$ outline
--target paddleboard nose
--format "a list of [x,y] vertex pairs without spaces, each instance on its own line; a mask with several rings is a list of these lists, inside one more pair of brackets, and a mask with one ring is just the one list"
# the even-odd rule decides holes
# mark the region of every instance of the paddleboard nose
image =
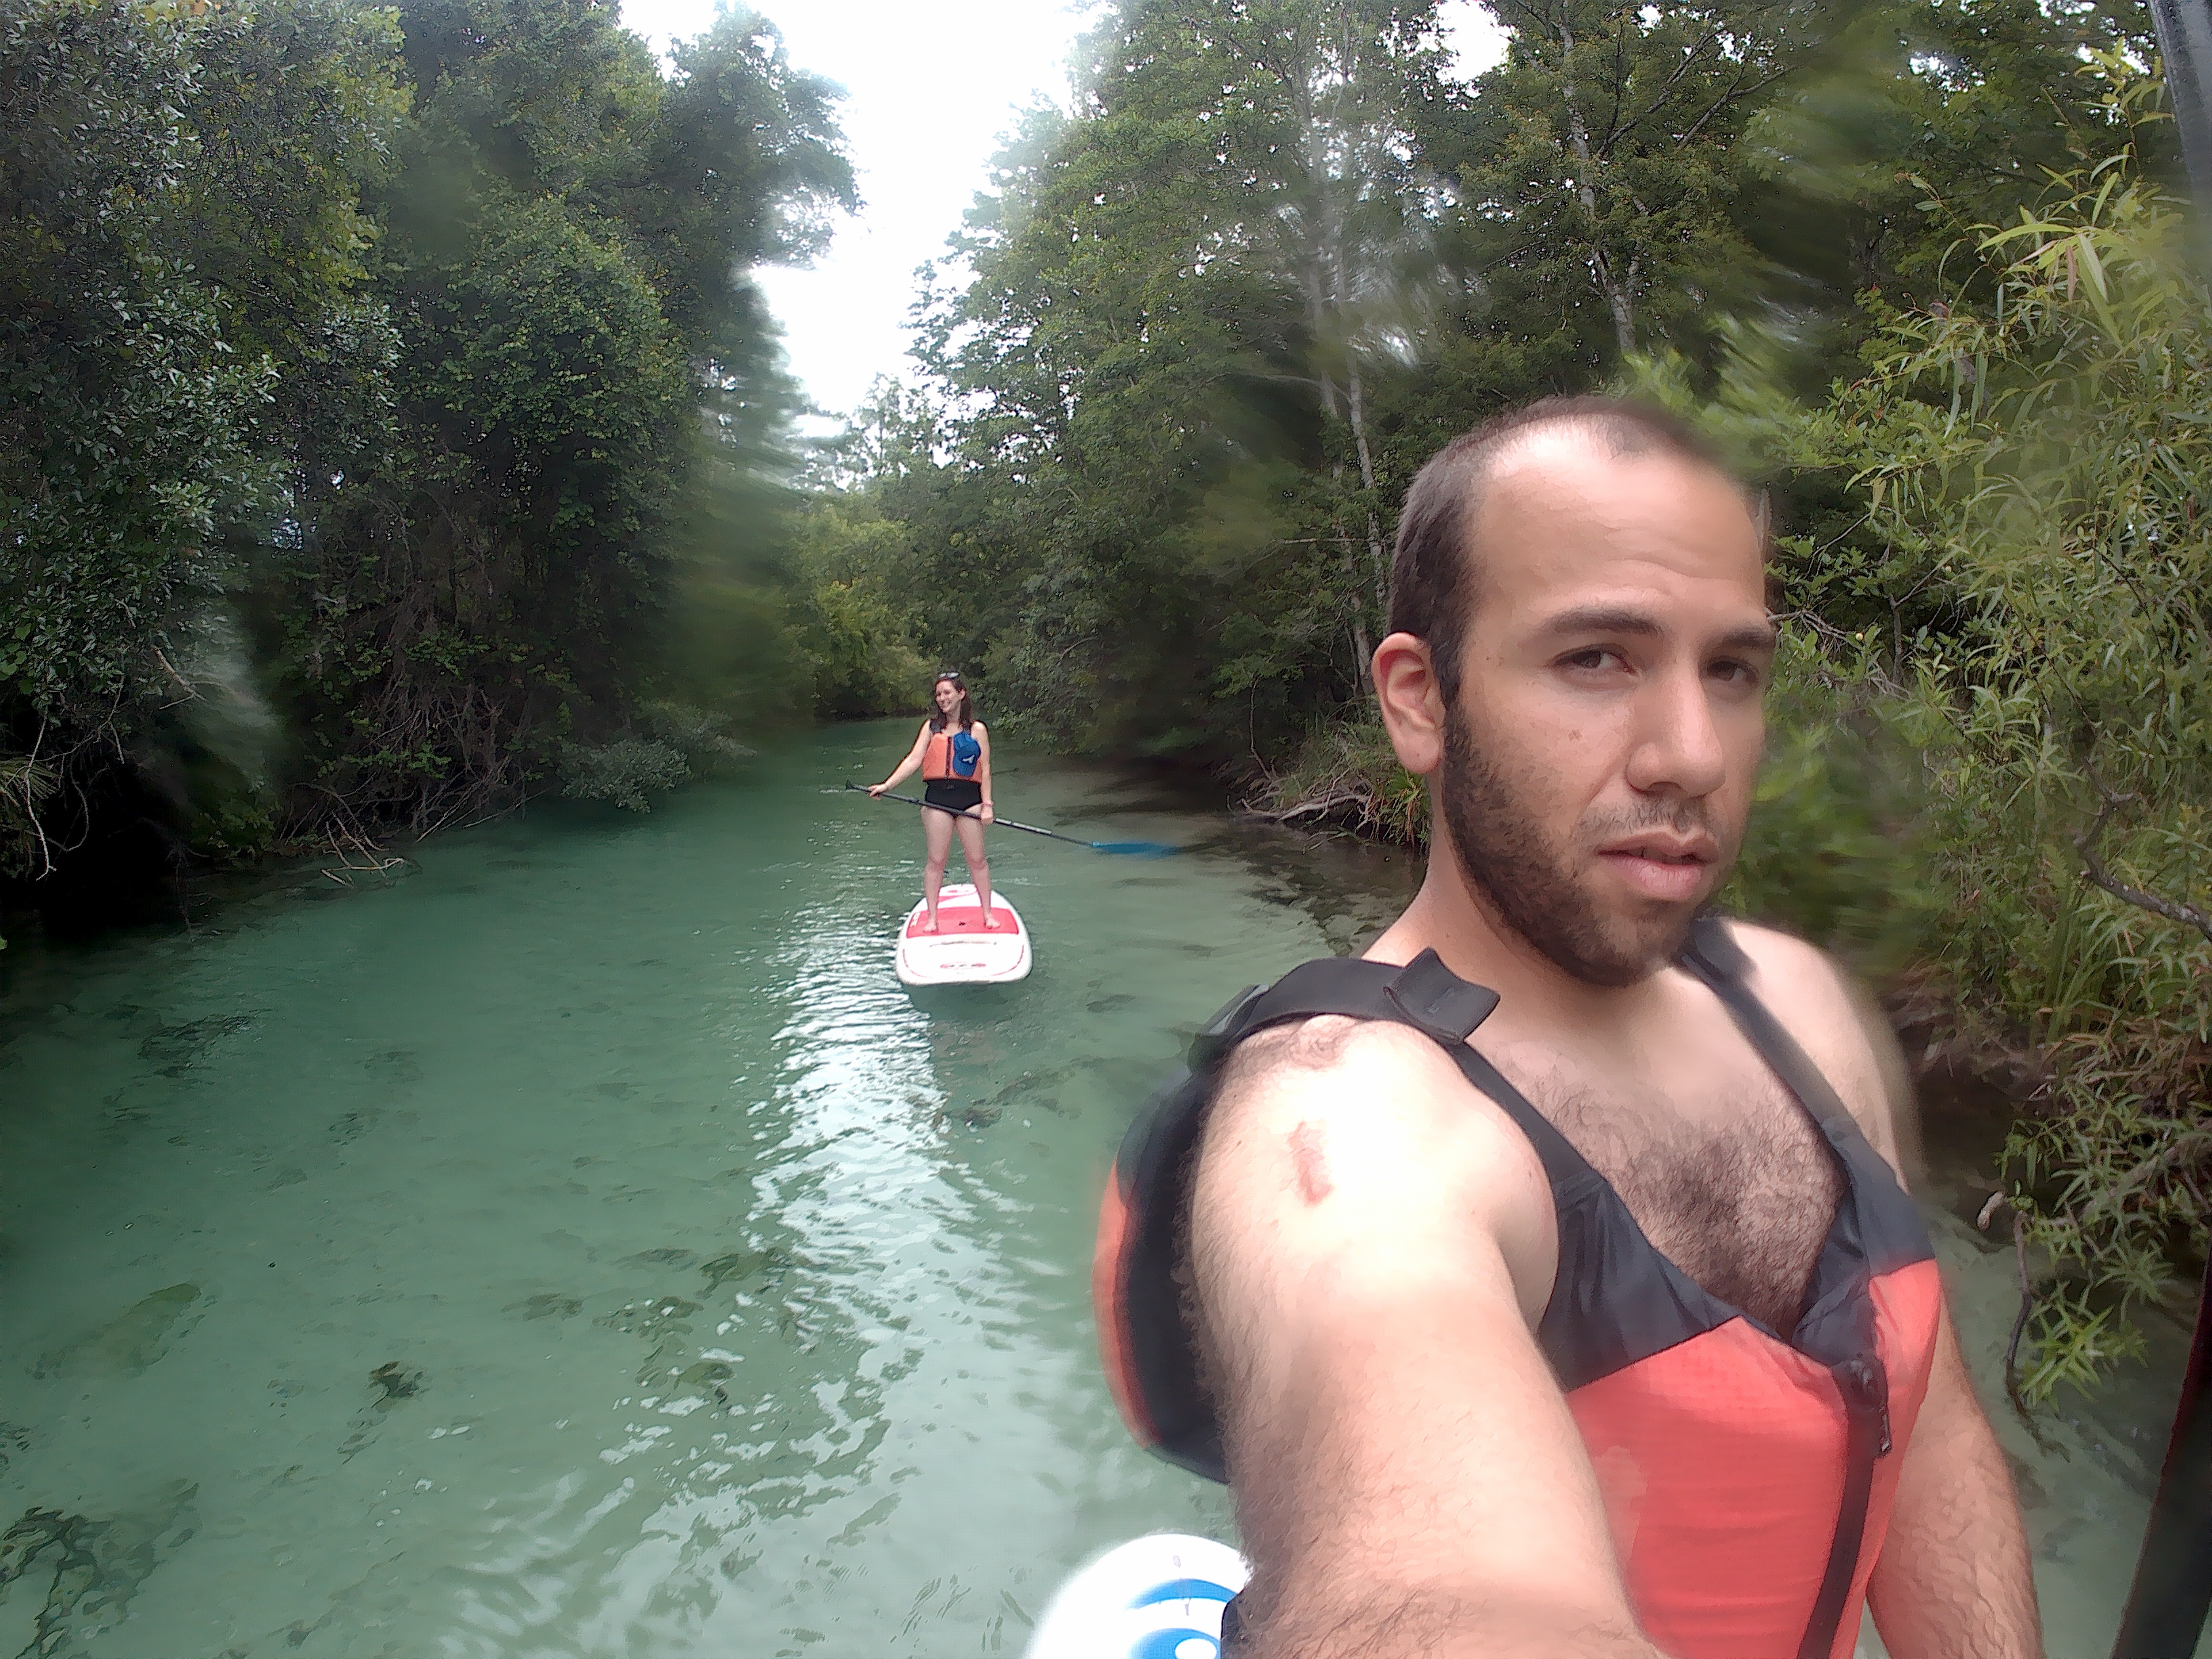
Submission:
[[1218,1659],[1224,1611],[1249,1580],[1249,1568],[1237,1551],[1213,1540],[1164,1533],[1133,1540],[1093,1559],[1066,1581],[1054,1595],[1026,1650],[1025,1659]]

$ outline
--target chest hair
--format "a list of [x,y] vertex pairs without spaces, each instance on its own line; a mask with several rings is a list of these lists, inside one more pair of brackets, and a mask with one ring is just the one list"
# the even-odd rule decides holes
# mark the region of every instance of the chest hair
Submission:
[[1829,1148],[1801,1106],[1771,1079],[1732,1089],[1740,1098],[1718,1109],[1688,1111],[1661,1094],[1625,1102],[1571,1085],[1534,1092],[1530,1099],[1615,1188],[1652,1243],[1705,1291],[1787,1337],[1803,1312],[1812,1275],[1844,1187]]

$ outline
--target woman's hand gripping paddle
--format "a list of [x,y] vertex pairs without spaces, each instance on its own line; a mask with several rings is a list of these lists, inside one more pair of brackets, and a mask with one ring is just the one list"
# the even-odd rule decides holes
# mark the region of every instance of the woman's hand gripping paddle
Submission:
[[[1152,842],[1090,842],[1051,830],[998,817],[992,821],[995,825],[1063,842],[1106,854],[1140,857],[1160,857],[1178,854],[1183,849],[1173,845]],[[973,810],[961,811],[916,798],[887,793],[879,797],[944,812],[950,816],[980,819],[980,814]],[[846,788],[868,793],[865,786],[848,782]]]

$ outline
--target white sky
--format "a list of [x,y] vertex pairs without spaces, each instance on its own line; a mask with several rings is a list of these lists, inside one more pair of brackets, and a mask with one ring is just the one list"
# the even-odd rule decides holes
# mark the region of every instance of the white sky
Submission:
[[[839,110],[864,205],[859,216],[845,221],[828,253],[811,269],[769,268],[757,273],[784,333],[790,366],[817,406],[836,412],[854,408],[878,374],[913,377],[906,324],[918,266],[939,255],[988,174],[988,160],[1024,109],[1042,96],[1066,108],[1069,102],[1066,61],[1089,9],[1052,0],[755,0],[783,33],[793,64],[836,82],[848,94]],[[713,19],[715,0],[623,0],[623,21],[658,47],[704,32]],[[1473,0],[1445,0],[1444,12],[1466,75],[1478,73],[1502,55],[1502,37]]]

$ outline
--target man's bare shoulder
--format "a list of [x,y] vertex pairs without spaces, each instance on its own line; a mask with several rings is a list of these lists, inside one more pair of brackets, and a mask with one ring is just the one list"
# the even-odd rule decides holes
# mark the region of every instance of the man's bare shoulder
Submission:
[[1348,1088],[1363,1091],[1390,1085],[1429,1085],[1422,1095],[1456,1086],[1474,1092],[1439,1044],[1410,1027],[1390,1021],[1322,1015],[1284,1023],[1254,1034],[1239,1043],[1224,1067],[1222,1097]]
[[1431,1039],[1395,1023],[1322,1016],[1258,1034],[1241,1043],[1225,1066],[1206,1129],[1202,1158],[1222,1197],[1250,1221],[1268,1214],[1322,1249],[1328,1239],[1442,1243],[1473,1222],[1492,1233],[1508,1261],[1524,1304],[1540,1310],[1549,1293],[1555,1243],[1548,1186],[1533,1148],[1504,1112],[1469,1082],[1449,1055]]
[[1914,1138],[1911,1080],[1897,1039],[1871,994],[1828,953],[1797,937],[1770,927],[1733,921],[1730,933],[1753,964],[1749,985],[1796,1039],[1836,1090],[1875,1148],[1901,1170]]
[[1243,1041],[1225,1064],[1212,1115],[1217,1128],[1324,1122],[1379,1139],[1424,1145],[1437,1152],[1464,1141],[1486,1146],[1499,1126],[1517,1135],[1498,1107],[1471,1084],[1443,1048],[1419,1031],[1393,1022],[1322,1015],[1264,1030]]

